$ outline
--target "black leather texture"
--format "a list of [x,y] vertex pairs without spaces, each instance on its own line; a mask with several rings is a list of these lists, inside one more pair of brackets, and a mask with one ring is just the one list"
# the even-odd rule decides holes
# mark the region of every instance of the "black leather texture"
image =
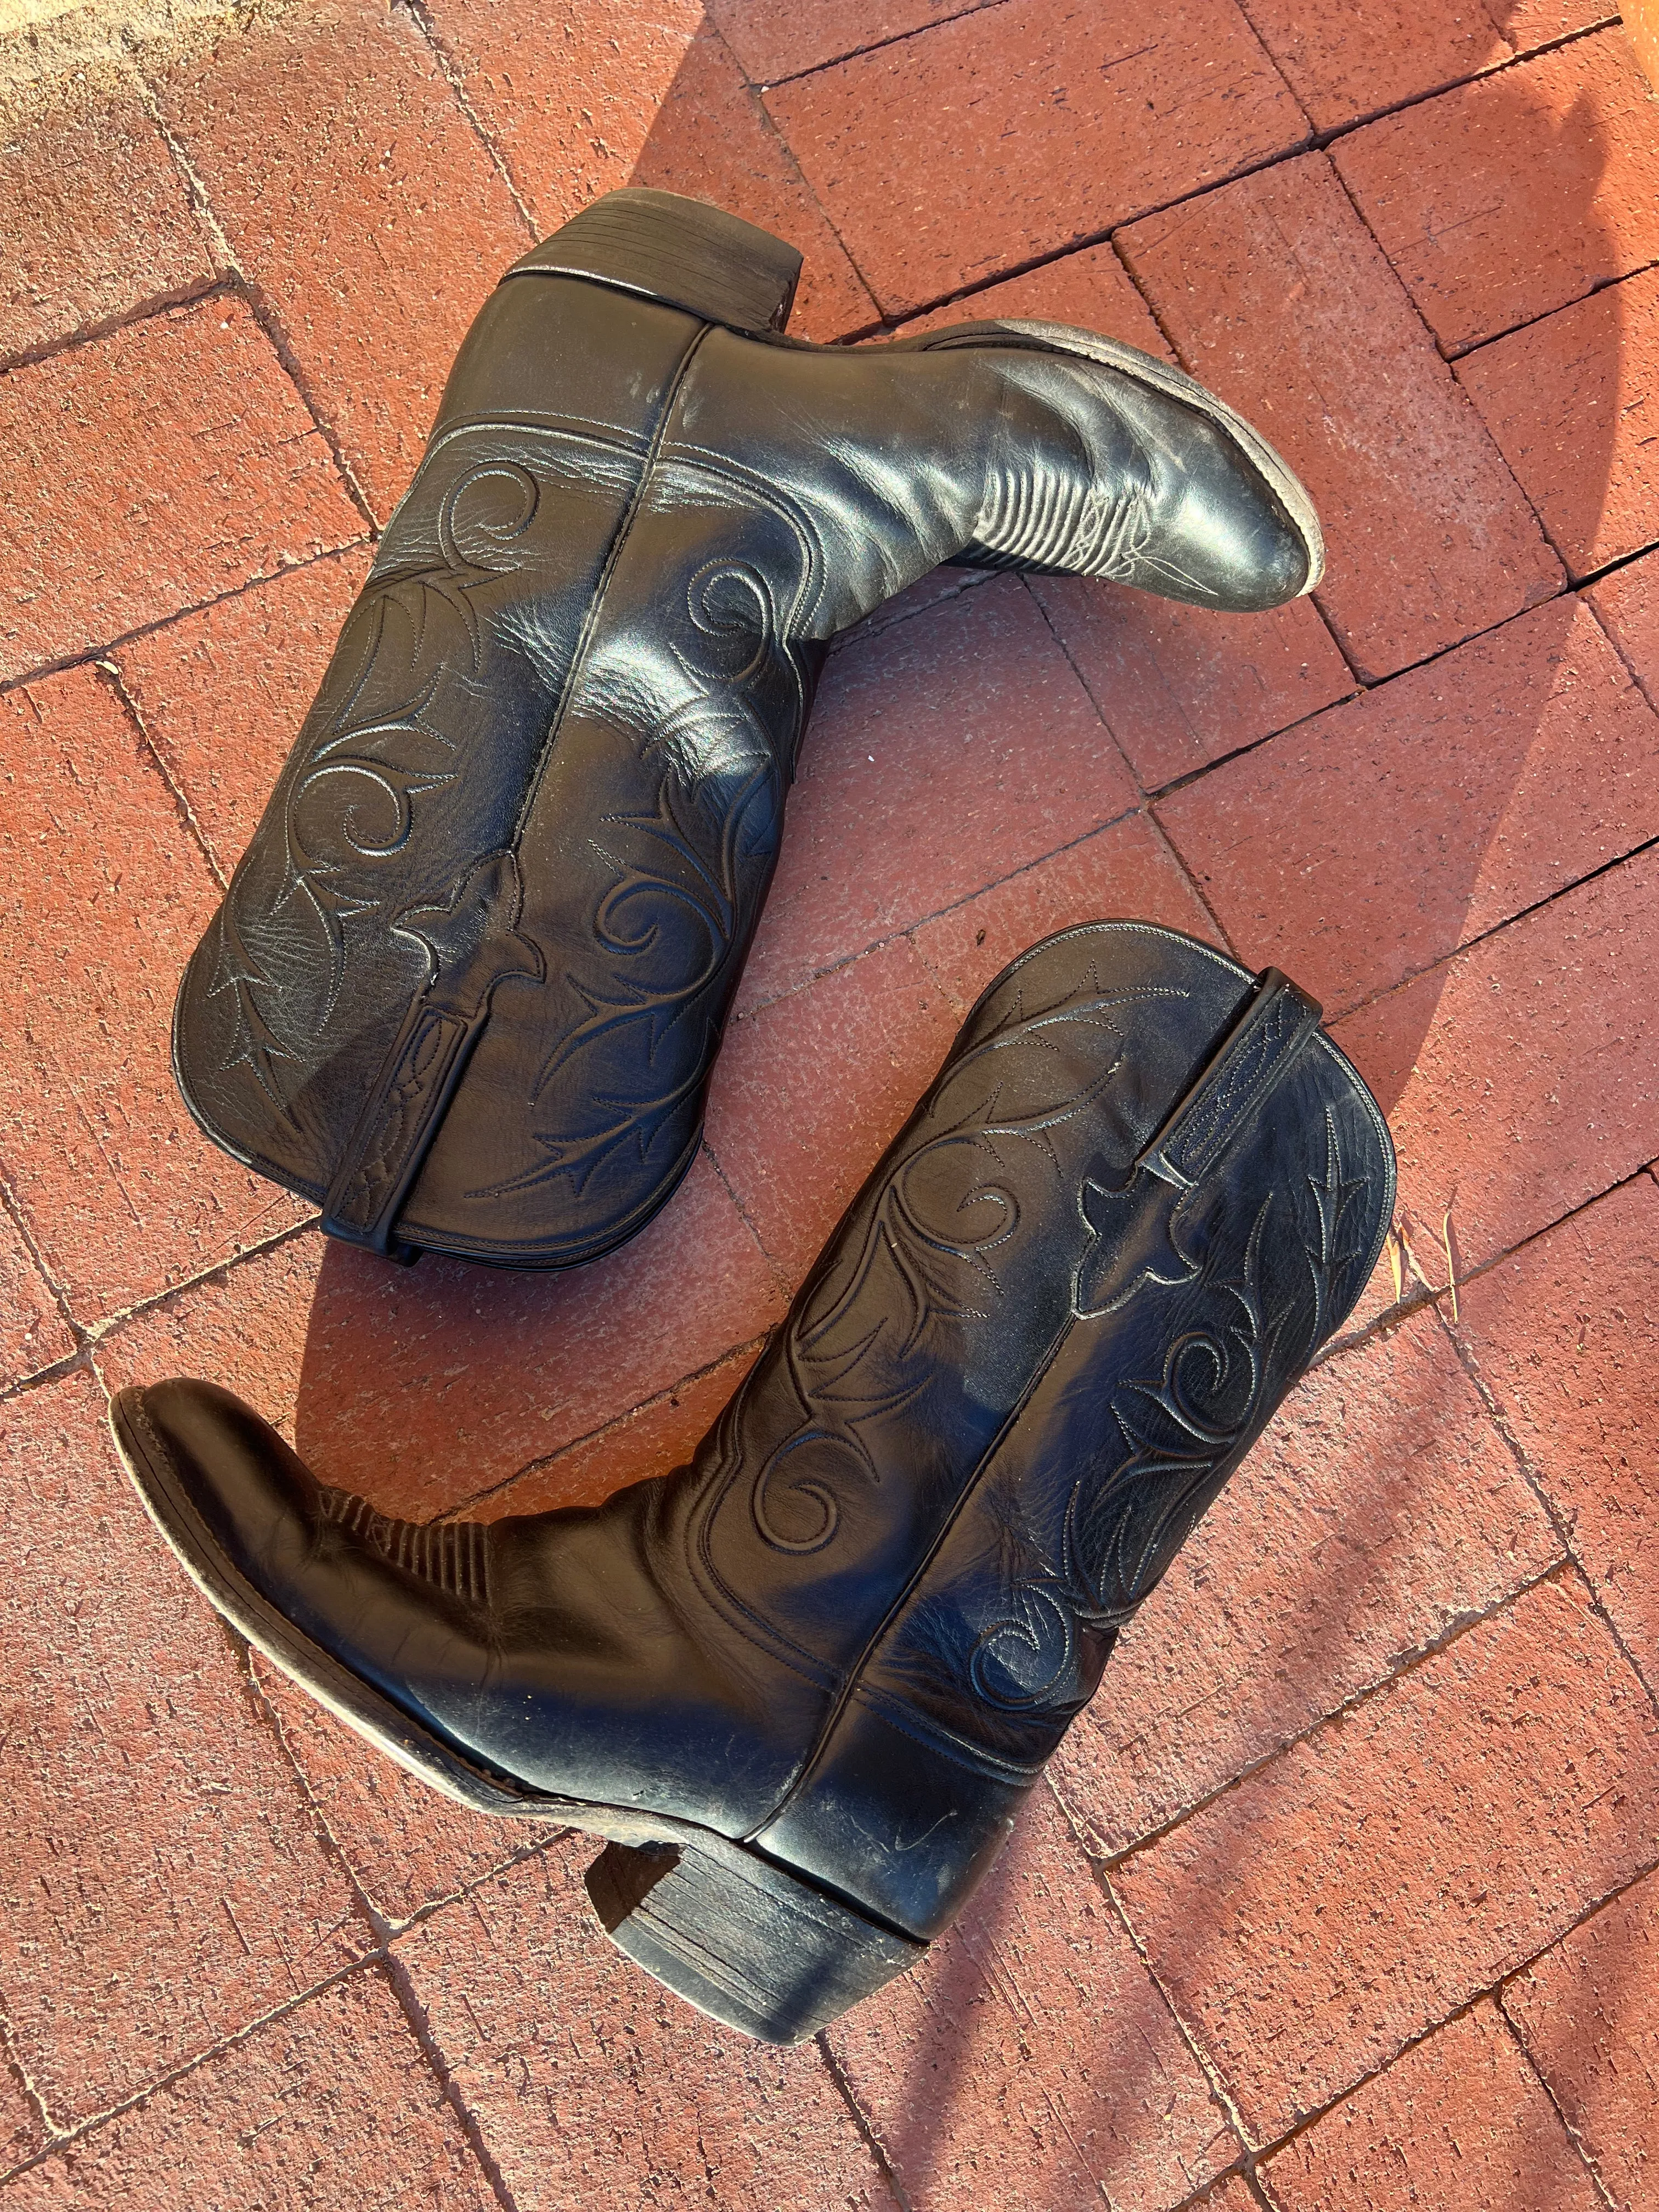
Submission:
[[908,1938],[930,1939],[955,1915],[1005,1840],[1018,1803],[1097,1684],[1115,1638],[1297,1376],[1351,1310],[1376,1261],[1394,1206],[1393,1152],[1377,1108],[1295,986],[1150,924],[1094,923],[1053,938],[1013,963],[974,1008],[934,1083],[860,1192],[757,1364],[688,1468],[619,1492],[601,1507],[469,1525],[414,1527],[319,1485],[274,1431],[226,1391],[182,1381],[122,1395],[116,1433],[155,1516],[200,1584],[244,1631],[367,1733],[478,1803],[548,1804],[607,1835],[702,1831],[736,1844]]
[[182,982],[173,1030],[177,1079],[198,1122],[234,1155],[319,1204],[332,1233],[404,1258],[427,1248],[507,1266],[565,1267],[616,1247],[660,1207],[695,1157],[712,1061],[777,858],[787,793],[829,641],[939,562],[1086,574],[1218,609],[1265,609],[1312,586],[1322,560],[1317,520],[1297,479],[1248,425],[1178,371],[1118,343],[1051,325],[985,322],[863,349],[799,345],[781,335],[799,259],[779,241],[698,203],[633,190],[600,200],[509,272],[481,312],[456,361],[422,465],[392,522],[264,817]]

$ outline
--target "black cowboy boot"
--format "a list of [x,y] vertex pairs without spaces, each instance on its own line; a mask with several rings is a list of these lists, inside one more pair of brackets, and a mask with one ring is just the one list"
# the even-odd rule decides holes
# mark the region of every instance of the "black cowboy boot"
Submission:
[[781,338],[799,258],[777,240],[699,203],[634,190],[599,201],[516,266],[483,308],[456,361],[422,467],[394,518],[264,818],[183,982],[174,1030],[178,1079],[201,1126],[235,1156],[321,1204],[331,1232],[404,1257],[426,1248],[507,1265],[555,1267],[590,1259],[632,1235],[665,1201],[695,1156],[710,1067],[778,853],[784,799],[829,639],[942,561],[1098,575],[1220,609],[1264,609],[1312,586],[1322,561],[1316,519],[1297,481],[1249,427],[1181,373],[1121,344],[1051,325],[981,323],[856,351]]
[[225,1390],[185,1380],[121,1394],[112,1414],[118,1444],[158,1526],[205,1594],[262,1650],[373,1741],[473,1807],[564,1820],[616,1839],[589,1874],[590,1893],[617,1943],[670,1986],[717,2016],[775,2041],[805,2036],[913,1960],[961,1908],[1006,1838],[1019,1802],[1096,1684],[1116,1635],[1369,1276],[1393,1209],[1393,1154],[1376,1105],[1297,988],[1165,929],[1120,922],[1073,929],[1024,956],[979,1000],[928,1094],[867,1182],[757,1366],[687,1468],[621,1491],[599,1509],[418,1528],[317,1483],[276,1433]]

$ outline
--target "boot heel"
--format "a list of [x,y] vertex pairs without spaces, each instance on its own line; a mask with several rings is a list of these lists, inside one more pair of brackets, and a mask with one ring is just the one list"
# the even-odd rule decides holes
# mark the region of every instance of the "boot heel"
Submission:
[[714,206],[675,194],[644,188],[623,188],[594,202],[515,264],[509,276],[532,273],[578,276],[641,294],[741,331],[781,331],[787,323],[803,258],[784,241]]
[[672,1844],[610,1845],[586,1871],[589,1898],[614,1942],[646,1971],[707,2014],[763,2040],[786,2045],[804,2040],[921,1959],[927,1945],[886,1928],[751,1851],[711,1837],[684,1850]]

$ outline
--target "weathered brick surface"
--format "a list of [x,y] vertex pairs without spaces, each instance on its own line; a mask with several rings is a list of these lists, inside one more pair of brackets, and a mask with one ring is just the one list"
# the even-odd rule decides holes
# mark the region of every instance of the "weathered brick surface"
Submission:
[[362,527],[324,441],[244,303],[215,296],[24,368],[0,379],[0,448],[7,454],[11,557],[0,599],[0,678],[16,676],[88,649],[356,537]]
[[1650,1875],[1565,1936],[1503,1990],[1502,2004],[1581,2146],[1620,2212],[1635,2212],[1650,2202],[1659,2155],[1659,2104],[1653,2091],[1659,2063],[1659,1880]]
[[1370,125],[1333,147],[1335,165],[1390,262],[1444,348],[1455,352],[1543,315],[1659,258],[1659,139],[1653,128],[1653,96],[1627,40],[1616,29],[1575,43]]
[[730,1401],[759,1353],[760,1340],[689,1376],[607,1426],[535,1464],[481,1503],[475,1516],[483,1519],[599,1504],[620,1487],[670,1474],[686,1462]]
[[1000,579],[848,645],[832,658],[803,750],[801,775],[790,800],[782,856],[738,1003],[750,1007],[1125,813],[1138,795],[1126,764],[1034,600],[1018,580]]
[[435,0],[433,13],[441,39],[464,72],[471,99],[506,159],[541,232],[550,232],[599,193],[631,184],[674,191],[711,201],[790,240],[806,258],[791,326],[794,335],[824,339],[876,320],[876,307],[717,27],[692,0],[584,0],[553,13],[529,0]]
[[1328,540],[1330,564],[1318,598],[1360,673],[1373,678],[1421,659],[1553,592],[1561,574],[1530,511],[1323,155],[1310,154],[1133,227],[1120,240],[1132,269],[1192,373],[1237,407],[1283,452],[1315,496]]
[[1187,194],[1304,139],[1306,119],[1232,0],[1175,0],[1148,40],[1146,20],[1123,0],[1093,9],[1045,0],[1016,11],[983,8],[771,91],[766,103],[884,311],[891,314],[972,285]]
[[922,1963],[830,2030],[830,2043],[907,2198],[918,2212],[951,2212],[964,2205],[1037,2205],[1048,2212],[1084,2212],[1104,2201],[1127,2212],[1157,2212],[1179,2203],[1237,2156],[1238,2144],[1176,2022],[1046,1790],[1038,1788],[989,1881]]
[[1485,2001],[1444,2027],[1343,2102],[1262,2166],[1260,2176],[1275,2212],[1399,2212],[1429,2204],[1455,2206],[1458,2212],[1593,2212],[1603,2201],[1553,2107],[1495,2007]]
[[47,2138],[37,2107],[27,2092],[21,2072],[5,2056],[0,2045],[0,2159],[4,2161],[0,2172],[7,2172],[40,2150]]
[[913,935],[914,947],[963,1013],[1010,962],[1057,930],[1105,918],[1148,920],[1217,943],[1219,933],[1152,822],[1137,813],[981,893],[923,925]]
[[905,324],[901,335],[988,318],[1064,323],[1109,337],[1166,361],[1173,361],[1173,352],[1109,244],[1068,254],[940,307]]
[[138,1316],[106,1339],[98,1356],[109,1387],[187,1372],[226,1383],[284,1429],[322,1479],[372,1497],[381,1510],[426,1520],[485,1492],[763,1331],[782,1310],[779,1285],[706,1158],[657,1221],[621,1252],[573,1273],[518,1274],[428,1258],[410,1271],[308,1233]]
[[1419,1247],[1433,1257],[1448,1207],[1465,1268],[1482,1264],[1620,1181],[1659,1153],[1659,1076],[1656,1076],[1650,981],[1659,960],[1659,856],[1644,854],[1567,894],[1341,1022],[1334,1031],[1388,1111],[1400,1164],[1401,1197]]
[[80,74],[30,100],[22,114],[6,118],[0,154],[0,234],[8,240],[7,266],[0,282],[0,360],[47,345],[131,313],[147,301],[179,297],[210,282],[215,273],[208,246],[163,139],[143,106],[138,86],[129,70],[118,64]]
[[1181,1553],[1164,1584],[1125,1632],[1095,1701],[1074,1728],[1054,1769],[1060,1793],[1092,1846],[1106,1856],[1122,1851],[1288,1741],[1472,1613],[1488,1611],[1563,1555],[1543,1510],[1482,1407],[1437,1319],[1425,1313],[1327,1362],[1303,1382]]
[[1652,1859],[1659,1796],[1659,1722],[1634,1672],[1572,1583],[1547,1583],[1270,1764],[1115,1870],[1112,1880],[1165,1988],[1213,2061],[1256,2140],[1269,2140],[1392,2058],[1403,2045],[1529,1958]]
[[477,1814],[412,1775],[334,1717],[270,1663],[257,1654],[252,1662],[261,1698],[328,1835],[376,1913],[390,1923],[402,1923],[461,1891],[551,1837],[550,1824]]
[[3,1673],[9,1775],[0,1812],[0,1972],[17,2054],[58,2126],[95,2114],[328,1976],[368,1942],[343,1872],[325,1848],[224,1633],[155,1533],[118,1463],[104,1427],[105,1403],[90,1376],[82,1372],[21,1394],[0,1408],[4,1466],[0,1491],[7,1557],[27,1567],[6,1580]]
[[0,699],[3,751],[0,839],[8,957],[0,972],[0,1153],[41,1253],[78,1318],[88,1322],[202,1270],[298,1218],[296,1202],[229,1160],[198,1132],[175,1089],[169,1063],[170,1016],[179,972],[211,914],[216,887],[149,753],[106,681],[84,668],[49,678]]
[[1616,571],[1589,588],[1584,595],[1650,701],[1659,701],[1659,558],[1650,554]]
[[1433,0],[1389,0],[1360,9],[1352,0],[1253,0],[1251,16],[1259,33],[1318,129],[1329,130],[1392,106],[1510,58],[1510,46],[1486,9],[1477,4],[1449,9]]
[[76,1339],[61,1316],[55,1299],[10,1216],[0,1211],[0,1388],[7,1387],[73,1352]]
[[792,1287],[800,1279],[884,1148],[905,1121],[938,1068],[959,1024],[958,1012],[908,942],[884,947],[730,1025],[710,1097],[708,1145],[763,1247]]
[[816,2045],[779,2051],[719,2028],[641,1973],[609,1945],[581,1887],[580,1872],[603,1846],[596,1838],[574,1837],[473,1891],[462,1904],[438,1914],[397,1947],[462,2100],[477,2118],[519,2212],[608,2212],[619,2204],[685,2208],[716,2205],[729,2212],[895,2212],[894,2202]]
[[1458,376],[1576,579],[1659,538],[1659,514],[1645,425],[1659,376],[1659,270],[1632,276],[1477,351],[1457,363]]
[[203,53],[191,46],[148,60],[163,110],[184,144],[242,268],[274,307],[311,392],[382,520],[408,486],[460,337],[489,289],[530,241],[504,185],[469,126],[410,15],[363,0],[307,0],[248,29],[232,27]]
[[339,629],[368,570],[370,551],[365,547],[295,569],[132,640],[112,656],[159,757],[199,826],[221,872],[227,877],[242,854],[322,677]]
[[966,12],[987,0],[709,0],[708,12],[719,24],[750,77],[759,85],[817,68],[848,54],[928,27],[945,17]]
[[1553,602],[1325,714],[1176,793],[1158,808],[1163,824],[1247,961],[1283,965],[1335,1016],[1659,835],[1659,722],[1590,612],[1570,598]]
[[1265,615],[1226,616],[1087,579],[1034,578],[1031,586],[1145,791],[1156,791],[1318,711],[1354,690],[1354,680],[1314,605],[1305,598]]
[[497,2212],[498,2200],[398,2000],[381,1973],[371,1968],[350,1975],[94,2130],[14,2181],[4,2191],[9,2211],[100,2212],[117,2203],[158,2212],[187,2205],[271,2212],[363,2212],[363,2208],[418,2203],[424,2212]]
[[1650,1176],[1643,1176],[1560,1224],[1469,1285],[1461,1304],[1461,1330],[1507,1424],[1556,1509],[1617,1628],[1651,1680],[1659,1680],[1659,1426],[1646,1382],[1659,1364],[1659,1189]]

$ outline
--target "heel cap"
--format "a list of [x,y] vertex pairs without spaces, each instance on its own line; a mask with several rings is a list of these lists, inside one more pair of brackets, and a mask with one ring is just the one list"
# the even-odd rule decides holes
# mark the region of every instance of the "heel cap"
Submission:
[[707,2014],[759,2039],[784,2045],[803,2041],[921,1959],[928,1947],[880,1924],[752,1852],[710,1837],[708,1849],[611,1844],[587,1871],[585,1883],[598,1915],[618,1948],[659,1981]]
[[509,273],[570,274],[647,295],[715,323],[750,332],[781,331],[787,325],[802,265],[802,256],[783,240],[712,205],[672,193],[629,186],[599,198],[513,266]]

